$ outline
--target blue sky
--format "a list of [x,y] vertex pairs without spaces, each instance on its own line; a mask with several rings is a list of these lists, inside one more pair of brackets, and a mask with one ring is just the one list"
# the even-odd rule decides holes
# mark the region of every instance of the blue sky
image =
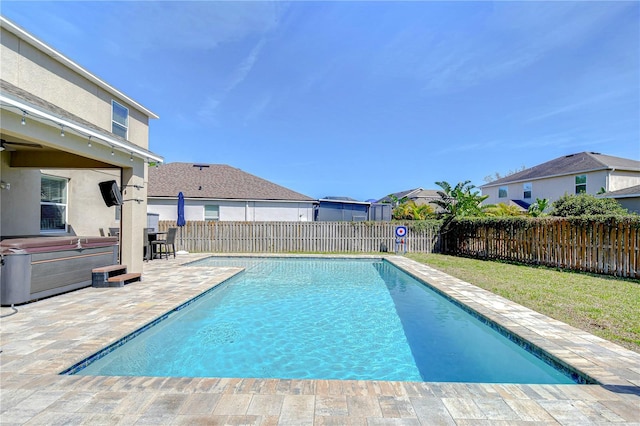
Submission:
[[150,149],[170,161],[228,164],[314,198],[336,195],[365,200],[416,187],[437,188],[435,181],[484,183],[484,176],[536,165],[566,154],[589,151],[640,160],[640,2],[281,2],[148,1],[84,2],[2,1],[1,14],[161,116],[150,123]]

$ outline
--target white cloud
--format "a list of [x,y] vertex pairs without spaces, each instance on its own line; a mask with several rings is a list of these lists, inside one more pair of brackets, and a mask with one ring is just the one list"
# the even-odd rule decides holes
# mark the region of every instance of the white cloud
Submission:
[[592,147],[618,140],[613,137],[596,137],[590,134],[587,138],[579,127],[574,129],[566,129],[562,131],[536,135],[530,135],[520,139],[497,139],[485,141],[456,144],[451,145],[438,151],[435,155],[442,155],[456,153],[465,153],[478,152],[484,154],[491,152],[497,152],[504,153],[508,151],[529,150],[540,150],[544,148],[556,149],[567,148],[575,148],[587,151],[587,147]]
[[[597,106],[601,109],[606,102],[619,98],[623,98],[630,94],[633,95],[629,90],[614,89],[603,93],[598,93],[588,98],[583,98],[581,97],[576,101],[572,99],[565,99],[561,101],[561,105],[552,107],[529,118],[524,122],[533,122],[555,117],[559,115],[568,114],[588,108]],[[637,93],[635,93],[636,99],[637,101]]]
[[213,124],[217,124],[217,111],[219,106],[221,102],[219,99],[212,96],[207,96],[202,105],[197,112],[197,116],[201,119],[212,123]]
[[266,42],[266,38],[261,38],[258,43],[254,46],[247,56],[243,59],[234,72],[225,91],[227,93],[233,90],[237,86],[241,84],[251,71],[254,65],[258,59],[261,51]]
[[[227,97],[232,93],[235,88],[242,84],[250,73],[258,59],[261,51],[265,43],[266,39],[262,38],[251,50],[247,55],[235,68],[229,77],[228,81],[221,90],[214,94],[207,96],[203,105],[198,112],[198,117],[214,124],[218,124],[218,110],[224,102]],[[255,116],[268,104],[269,100],[266,100],[266,102],[255,105],[250,112],[250,115]]]
[[426,92],[448,92],[468,87],[515,72],[533,64],[554,50],[582,45],[596,33],[607,27],[614,16],[625,12],[633,4],[573,2],[495,2],[490,16],[478,19],[474,23],[483,27],[482,31],[467,31],[464,26],[450,31],[430,30],[429,25],[406,28],[383,46],[377,59],[376,73],[398,78],[409,78],[420,83]]
[[155,1],[151,2],[123,2],[120,11],[122,15],[116,12],[112,15],[108,25],[112,27],[114,36],[118,38],[123,52],[136,57],[146,51],[171,50],[205,50],[214,49],[222,43],[239,40],[248,36],[264,34],[274,29],[277,25],[281,6],[272,2],[239,2],[223,1],[217,2],[195,1]]
[[265,110],[270,106],[273,96],[271,93],[269,93],[259,97],[256,101],[252,103],[247,113],[244,118],[244,124],[245,126],[262,115]]

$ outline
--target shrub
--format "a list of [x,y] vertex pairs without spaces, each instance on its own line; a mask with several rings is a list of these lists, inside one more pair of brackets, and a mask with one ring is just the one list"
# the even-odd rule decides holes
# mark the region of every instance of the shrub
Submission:
[[629,215],[629,212],[621,206],[618,202],[613,199],[607,198],[598,198],[590,194],[584,194],[570,195],[566,194],[557,200],[553,202],[551,215],[555,216],[566,217],[591,215]]
[[435,210],[430,204],[417,204],[412,200],[401,202],[401,203],[394,207],[392,211],[392,217],[396,220],[427,220],[435,217]]
[[484,212],[486,216],[495,217],[501,217],[520,216],[524,214],[524,213],[518,206],[514,205],[508,205],[504,203],[499,203],[495,205],[487,207]]

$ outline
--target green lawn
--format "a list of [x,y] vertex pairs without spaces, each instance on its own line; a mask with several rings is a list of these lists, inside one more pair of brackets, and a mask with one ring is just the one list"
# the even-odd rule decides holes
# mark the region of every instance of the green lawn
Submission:
[[408,257],[525,306],[529,308],[640,353],[640,281],[572,272],[561,271],[549,268],[519,265],[434,254],[408,253]]

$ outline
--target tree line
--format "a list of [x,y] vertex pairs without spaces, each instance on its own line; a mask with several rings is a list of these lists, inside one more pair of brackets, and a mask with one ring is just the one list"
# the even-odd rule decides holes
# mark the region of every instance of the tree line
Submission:
[[416,220],[443,219],[447,221],[461,217],[492,217],[525,216],[535,217],[548,216],[569,217],[598,215],[619,216],[634,215],[620,205],[616,200],[608,198],[599,198],[589,194],[566,194],[551,204],[548,199],[537,198],[526,211],[515,205],[509,205],[504,203],[492,204],[482,204],[489,196],[482,196],[475,186],[469,181],[460,182],[454,186],[445,181],[434,182],[442,189],[436,192],[440,198],[421,205],[405,197],[399,199],[392,194],[388,196],[394,206],[392,212],[392,218],[396,220]]

